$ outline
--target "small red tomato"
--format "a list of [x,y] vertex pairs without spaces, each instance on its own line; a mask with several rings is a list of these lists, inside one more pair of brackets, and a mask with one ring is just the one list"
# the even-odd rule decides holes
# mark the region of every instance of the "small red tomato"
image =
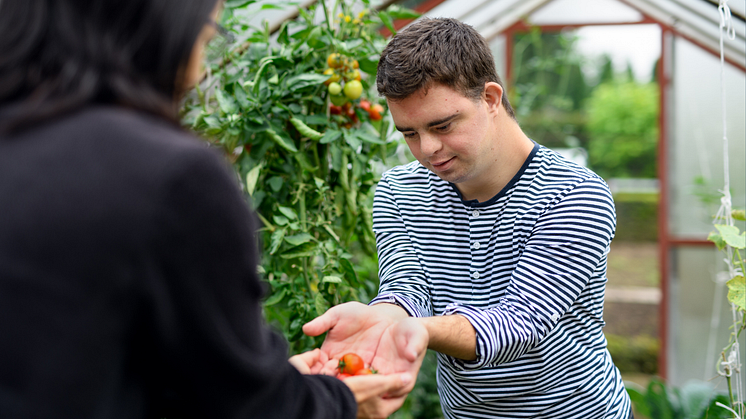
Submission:
[[341,373],[337,375],[336,374],[336,378],[343,380],[352,376],[351,374]]
[[335,115],[340,115],[342,112],[342,108],[339,106],[335,106],[337,105],[330,104],[330,114]]
[[369,101],[365,100],[361,100],[359,106],[361,108],[366,111],[369,111],[371,104]]
[[384,110],[384,108],[379,104],[373,104],[368,111],[369,115],[371,119],[377,121],[382,119],[382,114]]
[[369,368],[364,368],[360,370],[354,375],[365,375],[374,374],[377,372]]
[[359,371],[365,368],[363,359],[355,353],[349,353],[344,355],[343,355],[339,362],[338,367],[340,373],[344,373],[354,375]]

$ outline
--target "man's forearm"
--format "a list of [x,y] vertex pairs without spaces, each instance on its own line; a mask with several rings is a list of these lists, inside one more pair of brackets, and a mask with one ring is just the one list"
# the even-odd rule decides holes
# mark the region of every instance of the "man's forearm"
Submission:
[[469,360],[476,360],[476,331],[468,319],[462,315],[456,314],[455,315],[439,316],[421,318],[420,320],[427,330],[430,336],[429,341],[428,348],[460,359]]
[[[476,360],[476,331],[466,317],[456,314],[457,315],[438,316],[419,318],[420,322],[424,325],[428,332],[429,336],[428,348],[460,359],[469,360]],[[404,309],[397,305],[388,303],[381,303],[373,306],[378,312],[387,316],[396,321],[408,317],[407,313]]]

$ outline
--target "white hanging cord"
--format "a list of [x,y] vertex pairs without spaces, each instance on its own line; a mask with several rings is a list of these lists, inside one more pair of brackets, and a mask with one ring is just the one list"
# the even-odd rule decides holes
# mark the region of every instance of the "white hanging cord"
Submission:
[[[721,97],[723,141],[724,187],[722,191],[721,205],[715,218],[715,223],[719,224],[734,225],[732,214],[732,203],[730,191],[729,166],[729,147],[727,135],[726,96],[725,69],[724,36],[735,40],[735,30],[732,25],[732,18],[730,9],[728,5],[728,0],[720,0],[718,9],[720,16],[720,63]],[[741,364],[739,342],[736,340],[722,361],[718,365],[718,373],[724,376],[736,378],[730,380],[734,390],[734,410],[728,409],[740,418],[744,418],[743,387],[740,377]],[[725,259],[728,269],[729,278],[736,276],[738,272],[730,259],[732,252],[731,246],[726,246],[727,257]],[[734,324],[733,331],[737,329],[740,315],[734,303],[730,305]]]

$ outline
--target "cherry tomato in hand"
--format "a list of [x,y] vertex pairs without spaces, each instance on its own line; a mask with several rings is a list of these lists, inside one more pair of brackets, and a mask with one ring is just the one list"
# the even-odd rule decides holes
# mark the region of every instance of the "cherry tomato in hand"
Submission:
[[359,371],[365,368],[363,359],[356,354],[352,353],[347,354],[343,355],[339,362],[338,366],[340,373],[344,373],[354,375]]

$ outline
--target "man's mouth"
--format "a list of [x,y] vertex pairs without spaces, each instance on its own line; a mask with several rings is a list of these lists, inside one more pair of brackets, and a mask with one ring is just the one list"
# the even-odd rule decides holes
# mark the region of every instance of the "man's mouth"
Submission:
[[454,161],[455,157],[455,156],[445,160],[441,160],[436,162],[432,161],[430,163],[433,168],[437,170],[443,170],[449,167],[452,162]]

